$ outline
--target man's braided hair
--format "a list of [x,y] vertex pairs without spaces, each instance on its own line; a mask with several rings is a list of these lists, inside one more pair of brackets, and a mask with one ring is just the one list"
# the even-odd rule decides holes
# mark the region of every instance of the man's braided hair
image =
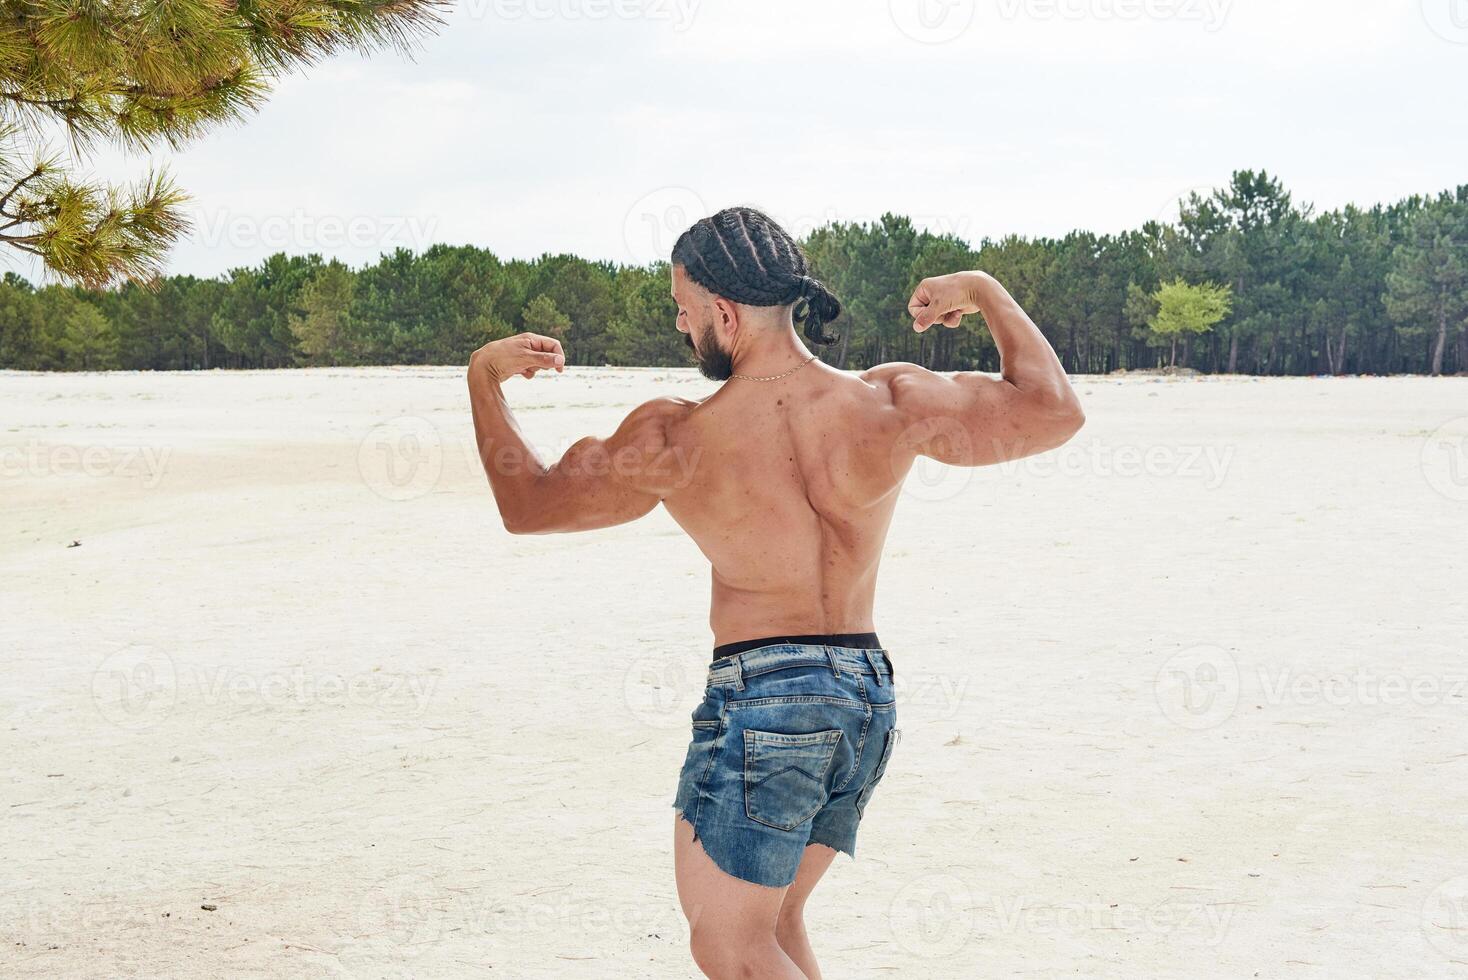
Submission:
[[817,344],[832,344],[838,336],[826,333],[825,325],[839,316],[843,307],[827,286],[808,274],[808,259],[797,242],[769,216],[749,207],[728,208],[699,221],[681,235],[672,251],[672,263],[683,266],[689,278],[714,294],[748,306],[781,306],[798,304],[793,319],[803,324],[807,340]]

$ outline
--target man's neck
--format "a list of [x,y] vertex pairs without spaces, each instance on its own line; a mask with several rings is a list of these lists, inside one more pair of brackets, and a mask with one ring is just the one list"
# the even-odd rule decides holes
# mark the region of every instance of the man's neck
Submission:
[[764,377],[777,375],[799,366],[811,358],[812,354],[794,333],[793,326],[784,330],[757,336],[754,341],[741,349],[736,347],[732,359],[733,373],[750,377]]

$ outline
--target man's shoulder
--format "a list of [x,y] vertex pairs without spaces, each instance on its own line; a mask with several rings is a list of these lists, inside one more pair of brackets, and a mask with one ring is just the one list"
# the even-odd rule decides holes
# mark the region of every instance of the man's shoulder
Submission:
[[934,373],[918,364],[907,362],[888,362],[871,367],[857,375],[861,380],[873,386],[890,387],[895,384],[900,384],[913,380],[934,377]]
[[659,396],[640,405],[637,410],[665,416],[686,414],[701,404],[702,400],[687,399],[675,396]]
[[678,488],[677,476],[684,471],[683,458],[688,440],[686,421],[699,403],[677,397],[659,397],[637,406],[624,420],[609,445],[615,463],[614,472],[631,486],[643,492],[665,497]]
[[902,395],[915,386],[921,386],[924,382],[937,377],[933,372],[916,364],[908,362],[888,362],[870,368],[858,375],[861,380],[883,394],[889,402],[894,403],[901,399]]
[[633,410],[627,417],[626,424],[636,425],[641,428],[675,425],[688,417],[701,402],[672,396],[662,396],[643,403]]
[[646,452],[656,452],[665,447],[699,403],[683,398],[664,396],[643,403],[631,411],[618,429],[619,440],[625,445],[633,445]]

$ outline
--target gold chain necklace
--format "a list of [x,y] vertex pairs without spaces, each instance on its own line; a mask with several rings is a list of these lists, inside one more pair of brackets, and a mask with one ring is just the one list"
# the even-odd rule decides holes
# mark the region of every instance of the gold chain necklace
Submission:
[[765,377],[757,377],[738,374],[732,374],[731,377],[737,379],[759,382],[770,382],[777,381],[790,376],[801,370],[810,363],[817,359],[817,355],[812,355],[796,367],[782,374]]

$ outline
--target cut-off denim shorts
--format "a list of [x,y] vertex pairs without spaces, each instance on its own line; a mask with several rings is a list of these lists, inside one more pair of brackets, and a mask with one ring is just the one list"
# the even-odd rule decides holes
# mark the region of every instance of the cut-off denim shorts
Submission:
[[856,830],[899,740],[890,660],[884,650],[806,644],[782,643],[748,650],[713,662],[704,699],[692,714],[692,734],[674,805],[716,866],[732,876],[764,886],[781,887],[792,884],[807,844],[821,844],[855,857]]

